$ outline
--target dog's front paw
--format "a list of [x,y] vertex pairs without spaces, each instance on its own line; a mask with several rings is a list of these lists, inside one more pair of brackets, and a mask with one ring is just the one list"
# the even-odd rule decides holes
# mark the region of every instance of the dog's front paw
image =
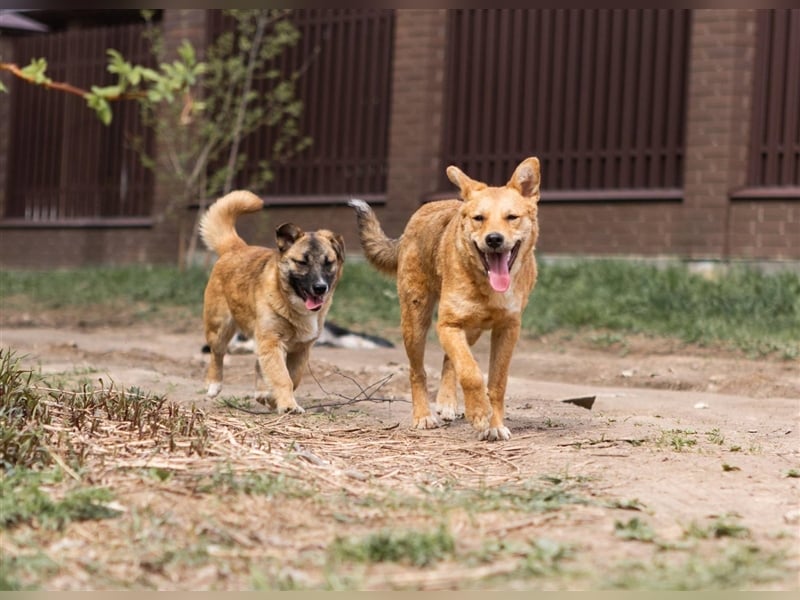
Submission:
[[436,404],[435,407],[436,412],[443,421],[453,421],[459,416],[456,411],[456,408],[452,406]]
[[510,439],[511,435],[510,430],[504,426],[499,427],[492,427],[482,430],[479,435],[479,440],[494,441],[505,441]]
[[208,387],[207,394],[206,394],[208,398],[213,398],[217,396],[220,392],[222,388],[222,382],[211,382]]
[[429,415],[421,418],[414,419],[413,424],[413,428],[418,429],[432,429],[440,427],[442,424],[441,420],[437,417],[433,415]]
[[278,414],[290,413],[291,414],[302,414],[306,410],[299,405],[295,403],[294,405],[281,406],[277,406],[276,410]]
[[467,415],[467,419],[471,422],[474,428],[475,429],[482,432],[490,428],[490,419],[491,413],[487,414],[481,415]]
[[257,402],[272,409],[276,409],[276,401],[274,397],[270,393],[262,392],[256,392],[254,397]]

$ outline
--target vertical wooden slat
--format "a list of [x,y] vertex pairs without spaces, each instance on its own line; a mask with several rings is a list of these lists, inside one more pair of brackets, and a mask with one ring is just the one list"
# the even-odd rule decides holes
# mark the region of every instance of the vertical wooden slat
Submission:
[[575,145],[579,158],[575,167],[573,186],[577,188],[588,188],[589,184],[592,158],[592,109],[598,100],[595,94],[598,73],[593,67],[593,58],[597,51],[597,30],[599,23],[599,11],[586,11],[582,37],[583,41],[580,56],[581,74],[577,105],[578,111],[578,128]]
[[591,111],[590,115],[592,132],[591,139],[587,146],[591,155],[591,165],[588,177],[587,188],[602,188],[602,176],[604,165],[604,158],[607,149],[605,133],[607,125],[607,112],[608,92],[610,50],[611,38],[609,33],[610,25],[611,11],[604,9],[598,11],[597,24],[597,40],[594,53],[594,62],[591,69],[595,74],[595,80],[592,94]]
[[785,81],[786,55],[783,49],[786,45],[788,32],[788,23],[784,20],[785,12],[776,10],[774,25],[771,40],[774,49],[769,67],[770,71],[768,89],[770,103],[767,127],[767,144],[770,148],[765,169],[765,180],[776,183],[780,180],[779,166],[780,145],[782,134],[782,116],[781,104],[785,96],[784,89]]
[[564,62],[561,70],[564,74],[564,94],[562,103],[564,107],[564,113],[563,126],[559,128],[558,146],[561,148],[562,158],[560,178],[563,187],[574,187],[575,183],[571,176],[575,171],[576,138],[577,122],[579,113],[577,100],[579,81],[581,76],[579,59],[582,40],[580,28],[581,11],[573,9],[566,12],[565,19],[566,34],[564,39],[566,47],[563,57]]
[[636,99],[637,114],[632,141],[631,172],[629,177],[625,182],[625,187],[638,188],[646,187],[645,177],[649,167],[648,160],[654,148],[648,146],[648,128],[653,119],[652,110],[652,93],[653,79],[658,76],[652,66],[653,51],[652,46],[655,39],[653,8],[641,11],[641,20],[639,30],[639,59],[637,85],[638,91]]
[[518,75],[523,84],[519,114],[515,124],[518,128],[519,145],[514,159],[531,155],[540,155],[541,151],[539,138],[542,124],[538,119],[538,112],[542,103],[540,91],[539,46],[537,11],[521,10],[517,20],[522,25],[522,30],[525,34],[520,43],[520,48],[523,58],[521,70]]
[[647,187],[667,187],[663,175],[667,151],[665,147],[664,130],[664,124],[667,111],[665,100],[668,91],[667,82],[670,75],[668,56],[669,46],[668,28],[669,10],[657,10],[655,16],[656,22],[654,36],[654,56],[652,64],[652,111],[649,124],[647,124],[646,141],[651,153],[648,167],[644,177]]
[[797,134],[800,123],[800,63],[800,10],[789,10],[786,20],[790,33],[788,37],[786,53],[787,58],[785,87],[785,99],[783,109],[785,116],[785,123],[783,129],[783,153],[780,160],[780,171],[782,175],[778,185],[790,185],[796,182],[800,182],[797,171],[797,158],[800,142],[800,138]]

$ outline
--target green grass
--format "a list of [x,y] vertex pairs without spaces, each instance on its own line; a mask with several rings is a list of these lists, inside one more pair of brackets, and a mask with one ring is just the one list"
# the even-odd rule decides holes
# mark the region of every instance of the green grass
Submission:
[[418,567],[426,567],[455,554],[455,540],[447,528],[442,524],[438,529],[432,532],[406,531],[401,532],[385,530],[370,534],[364,538],[358,539],[337,537],[328,548],[329,561],[336,564],[347,561],[369,563],[394,562],[409,564]]
[[523,319],[523,326],[529,334],[543,334],[559,329],[578,329],[583,328],[672,337],[696,344],[726,343],[754,354],[777,353],[787,359],[800,357],[800,275],[789,271],[770,275],[753,269],[734,268],[711,279],[690,272],[686,266],[678,264],[664,268],[628,261],[599,260],[540,265],[539,280]]
[[203,292],[207,276],[206,272],[199,268],[188,269],[182,272],[173,267],[165,266],[127,266],[44,271],[0,271],[0,300],[17,296],[25,297],[37,305],[48,309],[110,303],[121,301],[157,305],[162,304],[195,308],[202,306]]
[[679,591],[698,590],[740,590],[787,579],[785,556],[780,552],[769,552],[751,545],[731,545],[713,557],[708,558],[692,555],[681,563],[675,564],[659,558],[647,562],[631,561],[620,564],[607,580],[600,584],[600,589],[661,590]]
[[60,499],[54,499],[43,490],[43,486],[59,482],[62,476],[54,471],[40,472],[25,469],[7,472],[0,480],[0,530],[9,529],[24,523],[61,530],[68,522],[104,519],[118,516],[120,512],[109,507],[107,503],[113,499],[111,493],[107,488],[85,487],[70,490]]
[[[676,263],[665,268],[634,261],[608,260],[580,260],[556,263],[540,260],[538,282],[522,320],[525,335],[536,336],[558,331],[589,331],[600,346],[625,342],[622,335],[637,334],[668,337],[700,345],[720,344],[756,355],[775,355],[787,359],[800,358],[800,274],[789,271],[769,274],[753,269],[733,267],[710,278],[692,273],[684,264]],[[183,307],[199,317],[207,274],[201,267],[179,272],[176,268],[131,266],[38,272],[0,271],[0,302],[15,307],[52,309],[98,305],[139,306],[138,313],[149,317],[163,307]],[[400,324],[395,281],[374,271],[367,263],[351,261],[347,264],[330,313],[331,321],[362,330],[397,330]]]

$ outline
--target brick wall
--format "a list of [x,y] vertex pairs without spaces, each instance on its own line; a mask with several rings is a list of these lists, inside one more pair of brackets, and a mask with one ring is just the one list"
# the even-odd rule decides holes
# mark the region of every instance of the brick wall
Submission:
[[419,10],[413,9],[396,9],[395,38],[392,89],[392,110],[388,156],[389,168],[387,187],[387,207],[378,213],[388,235],[400,235],[410,214],[418,207],[423,196],[435,190],[442,166],[439,161],[441,138],[445,59],[446,13],[444,9]]
[[753,259],[800,259],[800,199],[790,200],[762,200],[734,201],[731,205],[729,232],[730,256],[734,258]]
[[689,78],[683,221],[678,241],[678,251],[689,258],[727,258],[730,254],[727,233],[731,208],[729,197],[731,191],[745,184],[751,107],[750,101],[755,50],[755,10],[694,10],[693,17]]
[[540,236],[537,248],[543,254],[567,254],[620,255],[633,253],[646,256],[659,256],[674,255],[676,233],[680,224],[681,203],[656,201],[640,202],[552,202],[542,201],[539,212]]

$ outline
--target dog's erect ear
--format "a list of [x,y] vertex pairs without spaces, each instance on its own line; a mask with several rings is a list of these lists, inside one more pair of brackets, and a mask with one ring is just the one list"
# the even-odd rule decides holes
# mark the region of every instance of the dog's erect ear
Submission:
[[516,189],[523,197],[532,198],[538,196],[540,185],[540,164],[538,158],[534,157],[529,157],[520,163],[515,170],[511,178],[506,186]]
[[471,193],[487,188],[486,184],[472,179],[465,174],[458,168],[451,165],[446,170],[447,175],[451,182],[460,188],[462,200],[468,200]]
[[293,243],[304,233],[302,229],[293,223],[285,223],[276,228],[276,239],[278,248],[281,253],[283,253],[290,248]]
[[333,244],[338,257],[340,261],[345,261],[345,242],[343,236],[339,234],[335,234],[333,237]]
[[335,251],[337,256],[340,261],[344,261],[345,257],[345,244],[343,236],[332,232],[326,231],[324,235],[330,242]]

